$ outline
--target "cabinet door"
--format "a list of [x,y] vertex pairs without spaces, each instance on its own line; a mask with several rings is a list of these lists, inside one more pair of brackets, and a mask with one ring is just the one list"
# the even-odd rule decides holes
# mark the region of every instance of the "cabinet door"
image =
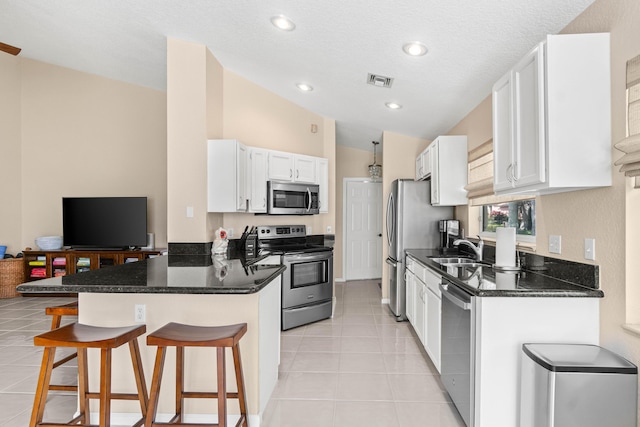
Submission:
[[414,324],[415,310],[415,276],[409,270],[405,269],[406,295],[406,314],[407,318],[411,325],[415,328]]
[[293,181],[294,175],[294,155],[290,153],[274,151],[268,151],[268,176],[269,180],[286,181]]
[[506,190],[512,188],[512,167],[513,159],[512,148],[513,142],[512,123],[513,119],[512,108],[511,72],[509,72],[494,84],[492,93],[493,123],[493,133],[494,191]]
[[267,180],[267,150],[256,148],[250,148],[249,153],[249,165],[248,169],[249,179],[249,212],[266,212]]
[[299,182],[312,184],[316,183],[316,157],[296,155],[295,154],[294,159],[295,170],[294,181]]
[[424,284],[420,281],[416,279],[415,282],[415,292],[416,296],[415,301],[415,317],[414,328],[423,346],[425,342],[425,327],[426,311],[425,296],[426,288]]
[[422,153],[416,157],[415,170],[415,180],[421,180],[423,175],[422,176],[423,171],[422,162]]
[[427,287],[426,296],[427,302],[426,331],[425,329],[426,339],[426,350],[439,373],[440,372],[441,352],[441,299],[433,291],[430,287]]
[[328,213],[329,209],[329,191],[328,168],[328,159],[324,158],[317,158],[317,178],[316,182],[319,186],[319,213]]
[[248,197],[247,188],[247,148],[243,145],[239,143],[236,146],[236,207],[237,211],[247,211],[247,201]]
[[545,182],[545,109],[544,66],[544,45],[540,44],[519,62],[513,70],[513,94],[514,128],[513,165],[514,186],[519,187]]
[[439,158],[439,141],[436,139],[429,147],[429,151],[431,175],[431,204],[438,205],[440,202],[440,195]]

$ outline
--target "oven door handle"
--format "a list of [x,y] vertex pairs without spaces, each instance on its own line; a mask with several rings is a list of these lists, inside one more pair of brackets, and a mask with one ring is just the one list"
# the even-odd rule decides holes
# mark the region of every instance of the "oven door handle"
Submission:
[[471,305],[470,296],[468,300],[464,298],[463,291],[457,292],[453,289],[458,289],[454,286],[443,284],[439,285],[441,291],[442,297],[444,297],[456,306],[462,309],[467,311],[471,309]]
[[324,251],[326,252],[321,252],[302,254],[295,254],[283,255],[283,263],[288,261],[292,262],[305,261],[322,261],[331,259],[333,255],[332,251]]

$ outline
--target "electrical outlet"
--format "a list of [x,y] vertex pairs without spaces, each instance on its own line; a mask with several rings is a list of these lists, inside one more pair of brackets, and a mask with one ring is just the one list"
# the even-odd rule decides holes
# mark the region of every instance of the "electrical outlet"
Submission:
[[332,226],[327,226],[326,231],[327,229],[327,233],[332,233]]
[[551,253],[560,254],[561,252],[561,236],[557,235],[550,235],[549,238],[549,252]]
[[146,305],[144,304],[136,304],[134,310],[134,321],[137,322],[145,322],[146,320]]
[[191,206],[187,206],[186,209],[186,216],[187,218],[191,218],[194,217],[194,208]]
[[595,260],[595,239],[591,238],[585,238],[584,249],[584,258],[587,260]]
[[307,235],[311,235],[313,233],[313,229],[312,226],[307,226],[306,229],[306,233]]
[[234,229],[233,228],[229,228],[228,230],[227,228],[227,237],[229,238],[233,238],[234,233]]

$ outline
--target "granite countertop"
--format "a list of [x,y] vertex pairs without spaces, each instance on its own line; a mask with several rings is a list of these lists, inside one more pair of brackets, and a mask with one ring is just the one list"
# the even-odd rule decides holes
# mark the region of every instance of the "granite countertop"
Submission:
[[259,265],[261,258],[248,261],[238,258],[221,258],[208,255],[168,255],[136,262],[65,276],[34,281],[19,285],[16,290],[25,293],[157,293],[182,294],[249,294],[258,292],[284,271],[286,267],[279,265]]
[[[432,269],[474,296],[485,297],[589,297],[602,298],[604,294],[597,286],[597,266],[583,264],[589,268],[574,267],[574,263],[565,262],[559,259],[555,264],[549,260],[547,268],[543,265],[536,270],[524,268],[521,272],[500,272],[493,269],[489,260],[488,265],[479,267],[451,267],[443,266],[431,259],[443,256],[440,251],[433,249],[407,249],[406,254],[427,267]],[[448,253],[446,256],[455,256]]]

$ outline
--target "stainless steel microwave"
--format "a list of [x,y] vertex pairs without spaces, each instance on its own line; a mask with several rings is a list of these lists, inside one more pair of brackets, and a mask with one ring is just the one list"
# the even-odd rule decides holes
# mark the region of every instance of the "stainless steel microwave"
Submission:
[[319,213],[319,186],[315,184],[287,183],[267,181],[267,214],[276,215],[310,215]]

